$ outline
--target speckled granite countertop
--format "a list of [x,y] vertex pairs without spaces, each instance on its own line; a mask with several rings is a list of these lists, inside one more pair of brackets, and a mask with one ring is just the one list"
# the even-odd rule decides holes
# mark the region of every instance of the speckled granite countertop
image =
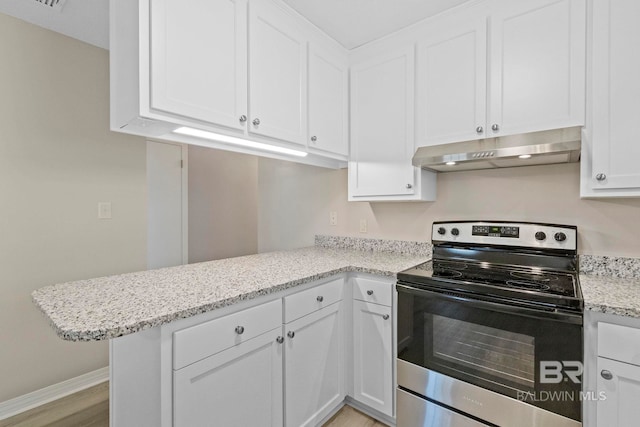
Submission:
[[617,315],[640,318],[640,279],[608,277],[580,274],[580,282],[585,304],[585,310],[588,310]]
[[[270,294],[344,272],[362,272],[393,277],[398,272],[422,263],[431,258],[432,247],[429,243],[331,236],[316,236],[315,246],[291,251],[274,252],[175,267],[72,282],[45,287],[33,292],[32,299],[48,318],[56,332],[63,340],[84,341],[109,339],[132,333],[264,295]],[[580,255],[580,279],[586,310],[640,318],[640,259]]]
[[585,304],[585,310],[594,311],[624,316],[640,318],[640,258],[630,258],[586,255],[580,255],[580,282]]
[[34,291],[32,297],[35,303],[47,317],[58,335],[65,340],[76,341],[104,340],[132,333],[264,295],[269,294],[344,272],[360,272],[390,276],[427,260],[428,252],[417,253],[413,251],[381,252],[316,246],[297,250],[273,252],[201,263],[52,285]]

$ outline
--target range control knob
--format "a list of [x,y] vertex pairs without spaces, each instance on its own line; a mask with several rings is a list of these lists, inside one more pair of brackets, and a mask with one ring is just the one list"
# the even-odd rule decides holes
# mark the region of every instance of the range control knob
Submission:
[[460,235],[458,234],[460,233],[458,228],[453,228],[451,231],[452,235],[456,236]]
[[546,239],[546,233],[545,233],[541,231],[535,233],[535,239],[539,241],[542,241]]
[[557,232],[556,234],[555,232],[554,238],[556,241],[561,242],[566,240],[566,234],[562,232]]
[[446,233],[446,229],[443,227],[439,227],[437,231],[439,233],[437,234],[444,235]]

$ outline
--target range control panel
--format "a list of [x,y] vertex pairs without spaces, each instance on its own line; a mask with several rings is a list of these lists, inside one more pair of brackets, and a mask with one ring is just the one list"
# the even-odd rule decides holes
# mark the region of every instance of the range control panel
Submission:
[[508,226],[486,225],[472,225],[472,235],[477,236],[505,237],[518,238],[519,236],[520,227],[514,226]]
[[577,230],[576,226],[528,223],[492,222],[486,222],[482,221],[474,222],[460,221],[462,222],[434,222],[432,228],[432,242],[453,242],[524,247],[552,249],[577,250]]

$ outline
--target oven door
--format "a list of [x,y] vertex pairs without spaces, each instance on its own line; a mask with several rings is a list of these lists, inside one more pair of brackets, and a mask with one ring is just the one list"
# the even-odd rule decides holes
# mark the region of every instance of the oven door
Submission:
[[[399,282],[397,286],[398,294],[398,365],[400,370],[401,362],[420,367],[434,378],[454,378],[478,390],[489,390],[491,395],[506,396],[508,401],[521,406],[525,403],[577,421],[581,421],[582,335],[582,316],[578,314],[566,314],[553,311],[546,312],[527,307],[524,302],[514,302],[515,306],[494,301],[490,297],[468,296],[434,291],[427,286]],[[427,396],[429,384],[418,387],[402,383],[399,372],[398,386],[420,395]],[[508,411],[499,406],[496,411]]]

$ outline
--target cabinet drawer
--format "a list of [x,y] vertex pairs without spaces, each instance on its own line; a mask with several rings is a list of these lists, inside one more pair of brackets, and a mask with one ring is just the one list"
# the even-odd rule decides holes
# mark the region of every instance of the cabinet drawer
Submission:
[[284,298],[285,323],[288,323],[343,299],[344,278],[340,278],[307,290],[288,296]]
[[624,326],[605,323],[598,323],[598,356],[604,357],[640,366],[640,329]]
[[174,333],[173,338],[173,349],[174,353],[173,362],[174,369],[178,369],[250,339],[271,330],[281,326],[282,318],[282,307],[281,298],[274,301],[203,323]]
[[354,278],[353,299],[389,306],[392,306],[392,300],[393,282],[380,281],[364,278]]

